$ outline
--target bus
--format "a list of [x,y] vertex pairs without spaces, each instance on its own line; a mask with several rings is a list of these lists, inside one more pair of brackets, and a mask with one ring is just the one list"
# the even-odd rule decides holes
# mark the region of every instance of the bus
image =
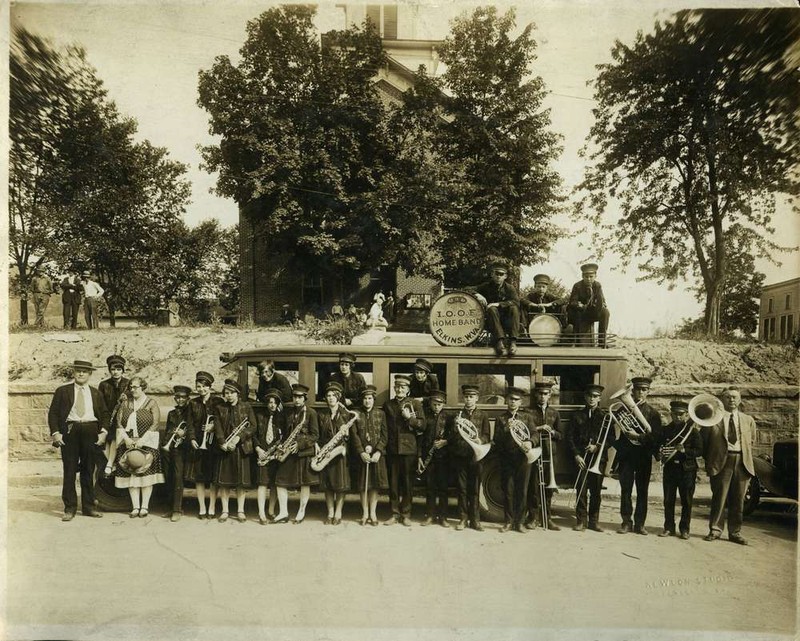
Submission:
[[[504,391],[512,386],[532,391],[535,381],[553,382],[551,406],[558,410],[560,419],[559,431],[564,434],[572,413],[584,405],[584,389],[591,383],[604,386],[602,403],[608,404],[608,396],[625,387],[628,374],[627,357],[622,349],[574,345],[541,347],[522,343],[514,357],[497,356],[492,348],[468,346],[456,347],[439,345],[429,334],[412,335],[406,334],[393,337],[387,335],[378,345],[327,345],[275,346],[220,355],[232,377],[239,382],[258,416],[264,406],[256,401],[259,362],[271,360],[277,370],[293,383],[302,383],[310,388],[309,404],[317,409],[325,408],[324,391],[332,373],[338,370],[338,355],[345,350],[357,357],[353,369],[363,375],[367,383],[377,387],[376,408],[391,398],[397,374],[413,375],[416,358],[425,358],[430,362],[447,399],[444,411],[456,411],[461,404],[461,386],[467,384],[478,385],[480,392],[478,407],[489,414],[492,432],[496,418],[505,410]],[[481,518],[490,521],[503,521],[503,501],[499,462],[491,450],[484,460],[480,492]],[[577,474],[577,469],[563,442],[554,444],[553,460],[556,481],[560,488],[572,488]]]

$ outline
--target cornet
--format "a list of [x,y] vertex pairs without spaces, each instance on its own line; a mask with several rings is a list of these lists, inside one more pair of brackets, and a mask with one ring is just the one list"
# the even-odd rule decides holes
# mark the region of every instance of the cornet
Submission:
[[230,434],[223,443],[222,448],[227,449],[232,446],[233,442],[236,438],[240,437],[241,433],[249,426],[249,421],[246,417]]
[[199,449],[206,450],[213,441],[214,436],[213,431],[209,431],[208,429],[213,423],[213,415],[208,415],[205,422],[204,426],[203,435],[202,441]]

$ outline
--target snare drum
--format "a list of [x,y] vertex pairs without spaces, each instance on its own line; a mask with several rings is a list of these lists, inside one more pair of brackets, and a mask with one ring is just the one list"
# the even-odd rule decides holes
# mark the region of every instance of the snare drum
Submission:
[[530,339],[536,345],[545,347],[554,345],[558,343],[562,330],[560,321],[556,316],[549,314],[537,314],[531,321],[528,328]]
[[432,336],[439,344],[447,346],[467,346],[478,340],[484,330],[485,324],[485,309],[477,295],[463,291],[451,291],[440,296],[433,302],[429,317],[429,328]]

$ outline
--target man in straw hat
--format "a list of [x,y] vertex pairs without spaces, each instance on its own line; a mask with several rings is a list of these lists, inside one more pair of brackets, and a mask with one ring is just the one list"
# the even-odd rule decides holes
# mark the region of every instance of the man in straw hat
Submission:
[[53,446],[60,448],[63,468],[62,498],[64,505],[63,522],[71,521],[77,512],[77,494],[75,486],[75,475],[80,473],[82,513],[86,516],[98,518],[103,516],[94,510],[94,471],[97,457],[94,448],[105,443],[109,416],[103,397],[96,388],[89,386],[88,381],[95,368],[90,361],[76,360],[72,364],[73,381],[56,389],[48,413],[48,420]]

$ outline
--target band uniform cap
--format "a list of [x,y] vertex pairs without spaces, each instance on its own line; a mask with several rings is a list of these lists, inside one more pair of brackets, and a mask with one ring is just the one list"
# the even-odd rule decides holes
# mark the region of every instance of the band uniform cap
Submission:
[[410,387],[410,376],[403,374],[397,374],[394,379],[394,384],[401,384]]
[[337,392],[340,396],[345,392],[341,384],[335,381],[332,381],[327,383],[325,390],[326,393],[330,391]]
[[595,392],[601,395],[605,388],[603,386],[595,384],[591,384],[586,387],[586,393],[588,394],[595,393]]
[[173,394],[176,396],[184,396],[188,397],[191,393],[191,389],[187,386],[183,385],[174,385],[173,388]]
[[354,354],[346,352],[339,354],[339,362],[344,362],[355,363],[357,359]]
[[594,263],[589,263],[582,265],[580,269],[582,273],[596,273],[598,270],[598,265]]
[[446,403],[446,393],[441,390],[437,390],[429,393],[429,399],[431,402],[436,401]]
[[415,368],[426,372],[427,373],[431,373],[433,368],[432,364],[426,359],[422,358],[418,358],[415,362]]
[[154,456],[153,452],[139,448],[134,447],[127,450],[122,454],[119,460],[119,466],[126,472],[130,474],[141,474],[150,468],[154,461]]
[[503,261],[496,261],[489,266],[492,271],[502,271],[506,273],[509,271],[508,264]]
[[534,283],[537,284],[542,283],[547,285],[551,284],[551,279],[548,275],[544,274],[538,274],[534,276]]
[[201,382],[205,383],[210,386],[214,383],[214,376],[206,371],[198,371],[195,378],[195,382]]
[[470,384],[466,384],[461,386],[462,394],[466,395],[467,394],[479,394],[479,389],[478,385]]
[[534,383],[534,389],[539,390],[545,390],[549,391],[553,388],[553,383],[548,381],[538,381]]
[[509,387],[506,392],[506,397],[509,398],[514,397],[518,398],[522,398],[525,396],[525,392],[522,388],[516,387]]
[[298,383],[292,385],[291,388],[293,393],[303,394],[303,395],[307,396],[309,392],[309,387],[303,384]]
[[377,398],[377,388],[373,385],[369,384],[365,388],[361,390],[360,395],[363,399],[364,396],[370,395]]
[[649,389],[652,383],[652,379],[645,377],[635,377],[630,380],[634,388]]
[[223,385],[223,392],[227,390],[235,391],[241,396],[243,391],[238,382],[233,379],[226,379]]
[[82,360],[74,360],[72,367],[74,369],[80,369],[93,370],[98,369],[93,366],[91,362]]
[[272,388],[268,388],[263,396],[265,401],[270,398],[275,398],[278,403],[282,403],[282,398],[280,393],[278,389]]
[[126,359],[119,355],[111,355],[106,359],[107,367],[109,368],[115,365],[119,365],[124,369],[126,363]]
[[688,402],[680,400],[674,400],[670,402],[670,409],[674,411],[688,411],[689,406]]

